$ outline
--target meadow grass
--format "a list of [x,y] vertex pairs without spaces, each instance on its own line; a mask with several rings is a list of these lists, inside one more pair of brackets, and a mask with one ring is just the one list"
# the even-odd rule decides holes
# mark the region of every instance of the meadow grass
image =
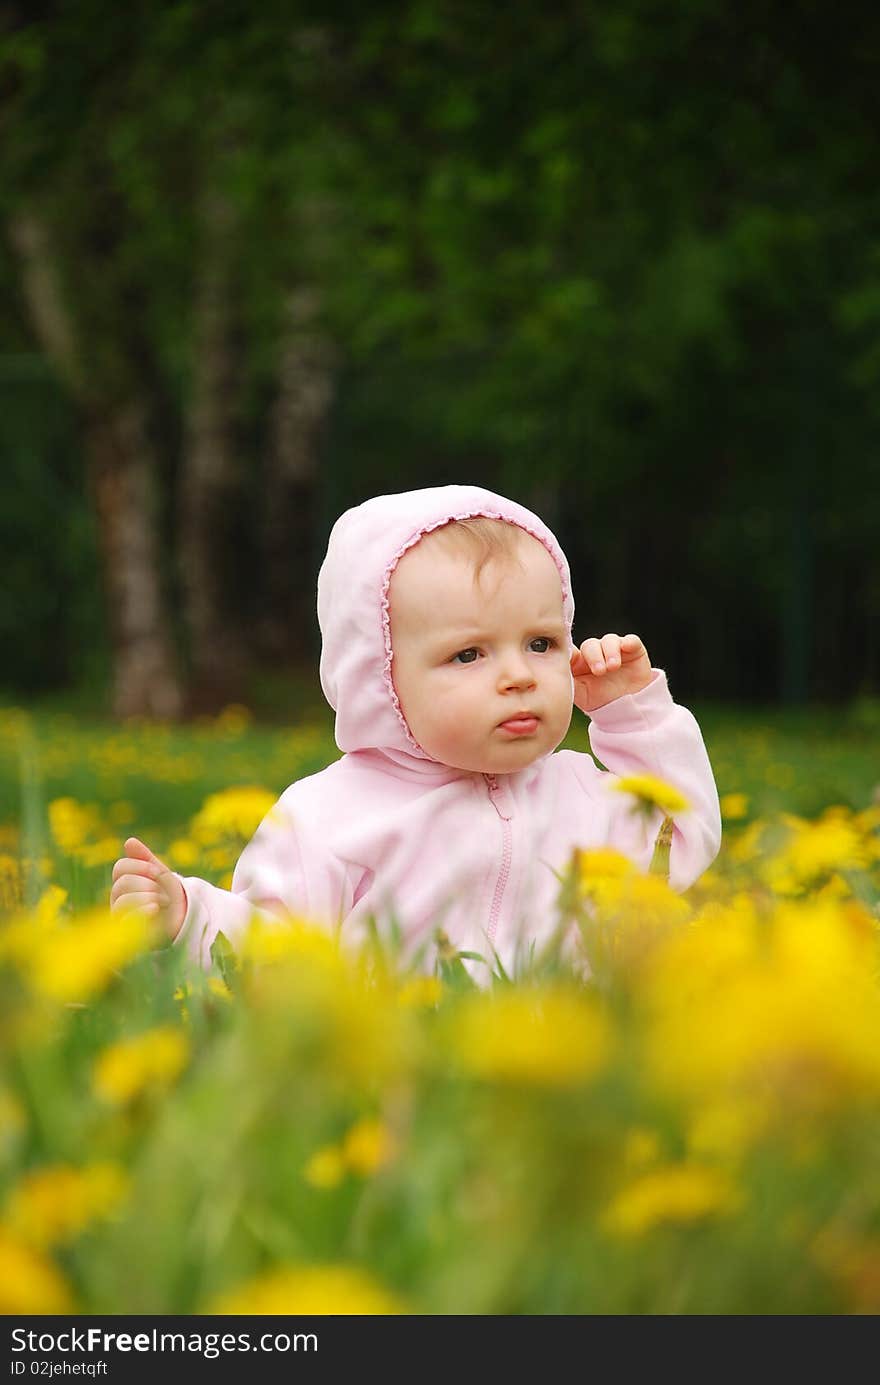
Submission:
[[[431,974],[415,974],[378,949],[349,957],[328,933],[297,920],[268,936],[257,927],[205,974],[136,918],[106,910],[112,864],[126,835],[140,835],[175,867],[228,885],[235,859],[278,793],[337,757],[330,715],[305,683],[288,704],[275,685],[259,719],[238,706],[185,726],[112,723],[80,704],[0,708],[0,1313],[296,1314],[873,1313],[880,1311],[880,1200],[875,1169],[880,1140],[880,772],[875,705],[791,711],[696,707],[718,782],[726,828],[719,860],[682,896],[609,849],[575,852],[558,907],[575,930],[590,975],[551,954],[509,981],[475,989],[452,950]],[[660,805],[669,788],[646,777],[630,790]],[[588,750],[587,722],[578,714],[565,746]]]

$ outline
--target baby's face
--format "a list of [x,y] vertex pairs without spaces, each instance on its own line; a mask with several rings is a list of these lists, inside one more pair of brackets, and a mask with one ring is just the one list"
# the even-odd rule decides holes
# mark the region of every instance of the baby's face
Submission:
[[[422,748],[441,763],[467,771],[499,774],[521,769],[556,748],[568,731],[574,702],[570,666],[571,646],[564,622],[560,576],[552,557],[539,541],[523,532],[518,561],[490,561],[483,570],[480,587],[474,588],[472,562],[423,540],[404,554],[394,571],[389,585],[393,680],[409,729]],[[514,735],[501,724],[521,713],[533,713],[538,719],[536,729]]]

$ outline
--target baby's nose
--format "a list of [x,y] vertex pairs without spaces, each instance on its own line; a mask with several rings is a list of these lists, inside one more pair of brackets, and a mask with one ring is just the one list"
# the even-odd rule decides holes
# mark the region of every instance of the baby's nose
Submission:
[[513,658],[506,663],[502,671],[501,680],[502,685],[508,687],[534,686],[535,679],[533,670],[525,659],[521,658]]

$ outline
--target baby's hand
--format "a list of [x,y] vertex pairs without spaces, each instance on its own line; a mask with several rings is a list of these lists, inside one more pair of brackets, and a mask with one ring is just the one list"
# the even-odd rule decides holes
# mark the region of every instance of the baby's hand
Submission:
[[186,913],[187,906],[186,893],[179,879],[138,838],[128,838],[124,845],[127,856],[116,861],[112,871],[111,910],[133,910],[151,917],[157,915],[172,941],[177,936]]
[[652,681],[653,673],[650,659],[643,643],[638,635],[630,634],[622,637],[610,632],[600,639],[594,637],[588,638],[571,654],[571,670],[574,680],[574,703],[581,710],[589,714],[621,696],[638,692]]

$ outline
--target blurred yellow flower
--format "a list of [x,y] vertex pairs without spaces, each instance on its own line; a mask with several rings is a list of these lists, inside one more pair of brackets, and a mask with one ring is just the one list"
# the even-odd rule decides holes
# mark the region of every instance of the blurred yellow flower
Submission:
[[593,884],[591,894],[600,913],[618,918],[624,917],[634,925],[643,929],[653,931],[686,922],[691,916],[690,904],[670,887],[664,879],[656,875],[642,875],[634,872],[631,876],[623,878],[608,877]]
[[197,864],[200,855],[198,846],[188,838],[176,838],[170,844],[167,851],[167,858],[174,867],[186,869]]
[[91,844],[87,844],[75,849],[74,853],[80,861],[87,866],[93,867],[112,863],[122,855],[122,843],[119,837],[106,836]]
[[54,925],[61,917],[63,908],[68,899],[67,891],[56,885],[50,884],[42,894],[34,909],[33,914],[34,921],[41,927]]
[[8,1228],[0,1225],[0,1315],[66,1314],[74,1311],[72,1295],[62,1275],[51,1261],[11,1232]]
[[432,976],[416,976],[408,978],[402,985],[398,993],[398,1003],[404,1007],[425,1008],[435,1007],[440,1001],[443,995],[443,984],[440,978]]
[[627,1238],[643,1235],[662,1225],[691,1223],[708,1217],[733,1214],[742,1206],[743,1196],[725,1172],[711,1167],[685,1163],[652,1170],[636,1178],[616,1195],[601,1218],[602,1227],[613,1236]]
[[364,1176],[369,1176],[375,1172],[392,1157],[394,1150],[394,1142],[386,1125],[376,1118],[364,1118],[351,1127],[343,1138],[342,1151],[346,1166],[354,1172]]
[[696,1158],[719,1159],[735,1162],[764,1135],[770,1124],[770,1113],[766,1102],[756,1094],[748,1098],[706,1099],[693,1114],[687,1129],[687,1143],[690,1154]]
[[61,1002],[86,1001],[105,987],[117,970],[148,949],[153,937],[152,927],[146,918],[132,912],[116,913],[100,908],[83,914],[66,926],[60,927],[40,939],[26,962],[26,971],[31,988],[46,998]]
[[189,1042],[184,1032],[170,1026],[159,1026],[138,1035],[121,1040],[106,1049],[98,1056],[93,1069],[93,1089],[102,1099],[112,1104],[124,1104],[138,1097],[149,1088],[164,1088],[172,1084],[184,1069],[189,1059]]
[[311,1315],[398,1315],[406,1311],[402,1301],[392,1294],[367,1272],[357,1267],[341,1265],[316,1265],[300,1267],[280,1267],[216,1298],[204,1311],[209,1314],[306,1316]]
[[253,714],[248,708],[240,704],[229,704],[216,717],[213,723],[213,728],[216,733],[225,737],[238,737],[253,723]]
[[738,820],[747,816],[749,805],[749,797],[745,794],[738,791],[721,796],[720,803],[722,817],[726,820]]
[[779,904],[768,924],[748,923],[748,906],[715,910],[712,928],[705,927],[710,911],[703,911],[702,922],[664,947],[645,980],[641,996],[652,1019],[646,1039],[645,1063],[662,1086],[701,1099],[772,1092],[775,1117],[783,1123],[792,1110],[817,1113],[867,1093],[873,1098],[880,1094],[880,996],[872,972],[875,938],[869,914],[854,903],[812,902]]
[[766,821],[762,819],[756,819],[749,826],[729,840],[727,847],[727,853],[733,862],[740,864],[747,864],[760,855],[763,835],[767,827]]
[[617,850],[608,848],[576,849],[575,860],[580,890],[585,894],[591,894],[595,882],[632,876],[637,871],[634,862]]
[[379,1075],[407,1069],[417,1061],[418,1037],[413,1008],[395,1004],[396,987],[389,976],[371,975],[362,958],[342,951],[336,934],[311,922],[290,916],[271,924],[256,916],[238,946],[244,997],[264,1014],[267,1025],[271,1013],[287,1033],[291,1032],[291,1016],[295,1016],[297,1031],[311,1034],[326,1075],[373,1080]]
[[260,823],[276,803],[276,795],[259,787],[249,786],[232,788],[208,796],[190,824],[190,836],[201,846],[212,846],[232,840],[247,841],[253,836]]
[[34,1170],[23,1177],[7,1198],[5,1215],[8,1226],[24,1242],[42,1249],[71,1242],[92,1222],[112,1216],[118,1209],[128,1192],[128,1178],[122,1167],[114,1163],[102,1162],[79,1168],[65,1164],[56,1164]]
[[633,795],[640,807],[648,809],[659,808],[668,816],[688,810],[689,802],[681,792],[661,779],[649,774],[625,776],[616,780],[612,785],[616,791]]
[[330,1189],[339,1185],[345,1177],[347,1171],[345,1158],[340,1147],[336,1145],[328,1145],[320,1148],[309,1158],[303,1170],[303,1178],[313,1187],[321,1189]]
[[334,969],[343,965],[337,937],[309,920],[290,915],[278,919],[277,926],[255,913],[237,948],[238,955],[242,961],[260,964],[289,960],[304,960]]
[[586,993],[578,993],[559,984],[536,988],[521,987],[465,996],[449,1017],[451,1050],[463,1069],[479,1077],[497,1081],[567,1087],[590,1079],[604,1067],[612,1046],[609,1024]]
[[774,891],[783,894],[794,893],[830,872],[845,869],[864,869],[869,865],[868,854],[859,832],[837,813],[826,813],[818,821],[809,822],[790,814],[782,814],[781,819],[789,829],[789,838],[782,850],[764,864],[761,875]]
[[85,805],[69,796],[51,801],[48,807],[49,824],[53,838],[64,853],[70,854],[85,843],[89,837],[100,832],[100,816],[97,806],[93,804]]

